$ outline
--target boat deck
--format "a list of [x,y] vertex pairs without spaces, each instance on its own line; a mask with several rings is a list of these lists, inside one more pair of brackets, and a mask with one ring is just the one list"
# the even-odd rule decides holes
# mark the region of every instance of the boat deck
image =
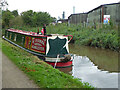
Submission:
[[8,29],[8,31],[14,32],[27,35],[35,36],[48,37],[50,36],[47,35],[37,34],[37,33],[29,31],[26,31],[14,29]]

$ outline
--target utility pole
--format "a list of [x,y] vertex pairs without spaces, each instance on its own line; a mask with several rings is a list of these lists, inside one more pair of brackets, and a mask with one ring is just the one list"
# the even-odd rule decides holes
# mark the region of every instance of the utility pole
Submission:
[[73,6],[73,14],[75,14],[75,6]]

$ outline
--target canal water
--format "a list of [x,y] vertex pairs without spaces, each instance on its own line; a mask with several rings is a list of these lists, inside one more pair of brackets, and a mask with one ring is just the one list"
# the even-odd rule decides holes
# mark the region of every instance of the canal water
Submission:
[[118,66],[118,53],[110,50],[103,49],[91,47],[84,46],[80,46],[71,44],[72,45],[69,45],[70,54],[71,53],[75,55],[73,62],[73,66],[72,68],[68,68],[68,72],[67,69],[65,72],[63,69],[64,72],[72,74],[75,78],[79,78],[82,79],[82,82],[86,82],[91,83],[89,84],[97,88],[118,88],[118,73],[119,75]]

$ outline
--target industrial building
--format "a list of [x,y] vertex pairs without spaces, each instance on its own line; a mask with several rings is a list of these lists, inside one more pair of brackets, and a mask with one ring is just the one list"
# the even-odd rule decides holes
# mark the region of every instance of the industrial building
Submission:
[[105,23],[106,17],[105,16],[109,17],[108,18],[108,22],[110,18],[110,21],[114,23],[114,24],[118,24],[120,17],[120,3],[113,3],[111,4],[107,4],[101,5],[95,8],[90,11],[85,13],[71,14],[68,18],[68,23],[70,24],[74,24],[87,23],[89,25],[97,23],[101,23],[99,24]]
[[76,14],[71,14],[68,18],[68,23],[71,24],[77,24],[87,22],[87,13],[80,13]]

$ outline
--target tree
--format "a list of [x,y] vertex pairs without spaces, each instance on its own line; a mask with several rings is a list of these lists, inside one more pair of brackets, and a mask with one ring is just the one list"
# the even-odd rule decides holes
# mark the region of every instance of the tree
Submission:
[[56,22],[58,20],[54,17],[52,17],[52,22]]
[[14,18],[14,16],[8,9],[7,11],[3,11],[2,14],[2,26],[3,28],[8,27],[9,27],[9,24],[10,20]]
[[29,10],[21,13],[21,15],[19,15],[17,10],[13,10],[12,12],[8,10],[7,11],[3,11],[2,18],[2,24],[3,28],[7,27],[20,26],[25,25],[33,27],[39,26],[43,26],[43,24],[47,24],[46,25],[50,24],[50,23],[55,21],[56,20],[53,16],[52,18],[49,13],[45,12],[34,12],[33,10]]
[[33,22],[33,18],[34,14],[33,10],[29,10],[29,11],[24,12],[23,11],[21,15],[24,21],[24,24],[27,25],[32,26]]
[[18,26],[23,26],[24,25],[23,20],[21,16],[18,16],[10,20],[9,26],[11,27]]
[[12,13],[16,18],[18,15],[18,11],[17,10],[13,10]]
[[46,12],[38,12],[36,16],[36,22],[37,26],[42,26],[44,24],[49,24],[52,20],[51,16]]
[[50,13],[44,12],[34,12],[31,10],[25,12],[24,13],[23,11],[21,15],[24,21],[25,25],[34,26],[43,26],[43,24],[47,24],[47,25],[53,21],[53,18],[48,14]]

